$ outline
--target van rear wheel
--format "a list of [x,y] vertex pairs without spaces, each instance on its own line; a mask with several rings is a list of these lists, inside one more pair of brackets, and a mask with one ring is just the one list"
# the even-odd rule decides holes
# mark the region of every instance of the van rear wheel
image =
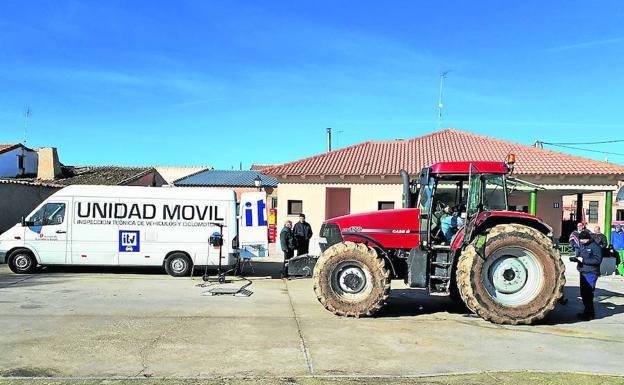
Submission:
[[189,257],[185,253],[177,252],[172,254],[166,259],[165,264],[165,269],[168,274],[174,277],[181,277],[189,275],[192,267],[192,263]]
[[14,273],[19,274],[29,274],[34,273],[37,267],[37,261],[33,254],[28,250],[24,249],[20,249],[14,251],[10,254],[7,262],[9,267]]

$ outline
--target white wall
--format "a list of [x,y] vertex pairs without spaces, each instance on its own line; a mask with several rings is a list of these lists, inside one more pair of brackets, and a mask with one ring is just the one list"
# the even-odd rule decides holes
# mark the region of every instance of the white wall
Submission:
[[[18,155],[22,155],[22,148],[19,147],[1,154],[0,155],[0,177],[5,178],[11,178],[19,176],[23,176],[19,167]],[[36,175],[37,173],[38,160],[37,153],[33,151],[25,150],[24,166],[26,175]]]
[[325,221],[325,194],[328,187],[351,189],[351,200],[350,205],[351,213],[359,213],[378,210],[378,201],[395,201],[395,208],[401,208],[402,188],[401,184],[367,184],[337,183],[280,183],[278,189],[278,234],[283,227],[285,220],[291,220],[294,224],[298,219],[298,215],[287,215],[287,208],[288,200],[301,200],[303,204],[303,211],[314,232],[314,237],[318,236],[321,224]]

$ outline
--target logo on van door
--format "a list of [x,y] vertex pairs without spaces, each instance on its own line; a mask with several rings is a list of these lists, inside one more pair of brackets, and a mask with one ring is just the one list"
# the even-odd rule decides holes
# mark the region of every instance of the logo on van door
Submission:
[[140,252],[140,231],[124,230],[119,230],[119,252]]

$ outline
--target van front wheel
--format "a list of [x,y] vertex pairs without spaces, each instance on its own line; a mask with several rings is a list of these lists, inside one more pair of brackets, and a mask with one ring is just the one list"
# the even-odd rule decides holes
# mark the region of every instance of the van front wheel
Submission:
[[166,259],[165,264],[165,269],[168,274],[174,277],[181,277],[189,275],[192,267],[192,263],[189,257],[185,253],[177,252],[172,254]]
[[19,274],[29,274],[34,273],[37,266],[37,261],[33,254],[28,250],[24,249],[20,249],[14,251],[10,254],[7,262],[9,267],[14,273]]

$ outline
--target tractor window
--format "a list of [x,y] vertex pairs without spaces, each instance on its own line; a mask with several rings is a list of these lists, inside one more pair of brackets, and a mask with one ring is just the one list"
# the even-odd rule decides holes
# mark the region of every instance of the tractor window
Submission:
[[469,189],[469,194],[467,202],[467,212],[469,216],[479,211],[480,207],[482,184],[481,176],[475,175],[471,177]]
[[420,190],[419,207],[421,210],[425,210],[427,211],[431,209],[431,204],[434,190],[435,186],[435,179],[431,177],[427,185],[422,185]]
[[505,180],[503,175],[483,175],[473,177],[470,182],[470,187],[468,201],[468,211],[469,215],[481,210],[493,211],[506,210],[507,208],[507,199],[505,185]]
[[484,176],[485,182],[485,192],[483,202],[483,208],[490,211],[507,210],[507,201],[504,176],[500,175],[491,175],[489,176]]

